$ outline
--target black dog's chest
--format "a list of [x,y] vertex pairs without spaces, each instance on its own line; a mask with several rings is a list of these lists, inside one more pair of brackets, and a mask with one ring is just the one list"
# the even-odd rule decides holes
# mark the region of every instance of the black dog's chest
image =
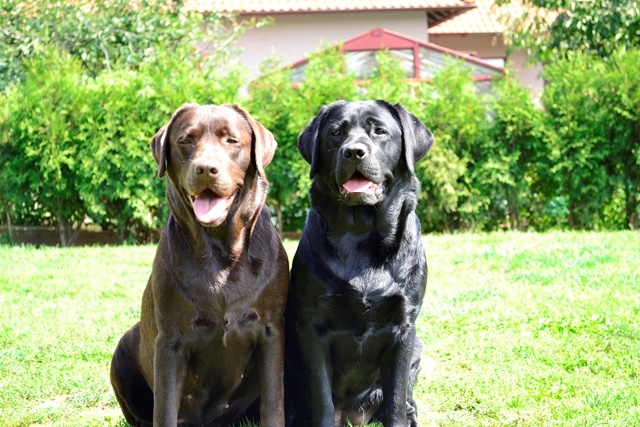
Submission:
[[368,339],[377,335],[392,333],[406,322],[406,301],[404,296],[400,294],[385,294],[383,290],[375,288],[362,291],[358,289],[351,289],[343,293],[335,294],[329,294],[322,296],[319,302],[319,313],[323,313],[323,318],[319,319],[315,324],[316,333],[321,336],[329,334],[348,339],[351,335],[354,341],[361,344]]
[[420,274],[406,274],[412,269],[406,264],[420,265],[420,261],[404,254],[395,254],[384,258],[380,263],[375,255],[381,252],[381,242],[368,235],[357,236],[346,234],[331,240],[330,249],[316,246],[314,256],[305,259],[314,273],[316,286],[319,293],[317,302],[307,300],[303,303],[315,305],[313,325],[319,335],[333,334],[344,337],[352,334],[353,342],[359,345],[372,338],[378,339],[377,336],[397,334],[413,319],[419,307],[415,303],[415,295],[421,291],[422,286],[413,285],[422,279]]

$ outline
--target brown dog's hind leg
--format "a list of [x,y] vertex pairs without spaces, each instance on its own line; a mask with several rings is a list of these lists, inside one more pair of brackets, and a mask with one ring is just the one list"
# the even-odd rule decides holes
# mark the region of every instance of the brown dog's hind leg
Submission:
[[152,426],[153,410],[153,394],[134,361],[136,360],[135,353],[137,346],[139,331],[137,324],[122,337],[115,351],[112,359],[110,377],[116,398],[128,423],[135,427],[143,427]]

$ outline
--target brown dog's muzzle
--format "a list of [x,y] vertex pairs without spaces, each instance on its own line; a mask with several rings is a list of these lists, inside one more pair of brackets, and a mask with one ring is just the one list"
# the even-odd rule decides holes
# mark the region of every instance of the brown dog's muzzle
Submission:
[[[232,167],[220,157],[206,156],[194,160],[189,170],[189,178],[185,189],[189,194],[196,218],[202,225],[214,226],[218,225],[224,221],[233,202],[236,193],[241,183],[235,182],[231,172]],[[243,174],[238,177],[240,181]]]

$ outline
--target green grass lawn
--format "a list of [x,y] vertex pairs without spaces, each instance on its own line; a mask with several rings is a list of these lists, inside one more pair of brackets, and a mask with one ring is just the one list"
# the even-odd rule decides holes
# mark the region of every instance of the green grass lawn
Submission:
[[[556,233],[540,234],[500,233],[425,236],[424,241],[430,268],[427,294],[417,328],[425,343],[422,372],[415,390],[422,426],[640,426],[640,234],[636,232],[596,233]],[[0,426],[125,426],[109,384],[108,373],[111,355],[121,334],[138,320],[141,295],[151,268],[155,247],[40,248],[0,246]],[[296,242],[286,242],[292,256]]]

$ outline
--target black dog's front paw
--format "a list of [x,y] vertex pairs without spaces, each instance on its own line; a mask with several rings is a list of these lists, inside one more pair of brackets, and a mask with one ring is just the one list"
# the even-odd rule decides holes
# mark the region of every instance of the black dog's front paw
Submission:
[[407,402],[407,426],[410,427],[419,427],[419,424],[417,420],[417,405],[414,400],[411,397]]

